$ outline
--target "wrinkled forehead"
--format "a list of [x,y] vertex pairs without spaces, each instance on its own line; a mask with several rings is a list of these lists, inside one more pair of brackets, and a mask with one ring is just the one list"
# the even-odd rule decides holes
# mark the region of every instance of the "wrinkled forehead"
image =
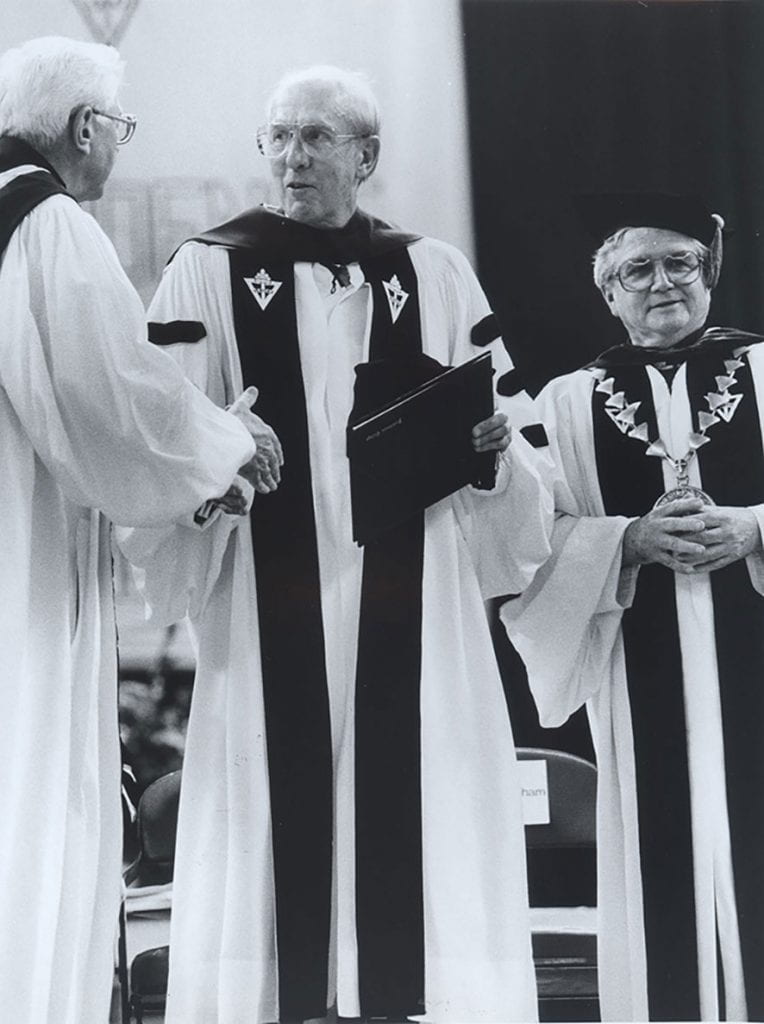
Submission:
[[615,252],[618,261],[658,258],[674,253],[699,252],[703,247],[697,239],[669,229],[646,227],[628,228]]
[[301,123],[322,123],[340,131],[348,126],[348,113],[343,108],[340,91],[337,85],[329,82],[301,82],[282,87],[272,98],[268,112],[268,119],[272,122]]

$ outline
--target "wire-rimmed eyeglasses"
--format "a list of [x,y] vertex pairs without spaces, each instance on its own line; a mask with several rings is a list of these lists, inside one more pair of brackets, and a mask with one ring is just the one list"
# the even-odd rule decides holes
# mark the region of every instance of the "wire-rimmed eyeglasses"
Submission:
[[338,145],[353,139],[368,138],[371,133],[338,133],[327,125],[320,123],[292,124],[275,122],[258,127],[256,135],[257,145],[261,154],[270,159],[276,159],[282,156],[293,139],[298,138],[303,150],[309,155],[316,157],[328,156]]
[[123,145],[130,141],[134,134],[137,123],[137,118],[131,115],[124,113],[120,115],[112,114],[93,108],[93,113],[99,116],[112,120],[118,124],[117,131],[117,145]]
[[625,291],[638,292],[650,289],[655,281],[657,264],[660,264],[667,279],[673,285],[685,285],[694,282],[699,276],[704,262],[702,257],[693,251],[668,254],[658,259],[645,258],[626,261],[617,268],[615,275]]

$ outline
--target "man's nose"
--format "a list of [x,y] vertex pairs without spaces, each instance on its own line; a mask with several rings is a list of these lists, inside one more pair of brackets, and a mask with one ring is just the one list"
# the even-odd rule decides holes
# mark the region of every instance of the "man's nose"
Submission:
[[653,266],[653,281],[650,289],[659,290],[668,290],[674,287],[673,282],[668,275],[666,269],[662,260],[656,260]]
[[285,152],[287,166],[291,168],[306,166],[309,161],[309,157],[301,140],[298,132],[292,132],[290,136]]

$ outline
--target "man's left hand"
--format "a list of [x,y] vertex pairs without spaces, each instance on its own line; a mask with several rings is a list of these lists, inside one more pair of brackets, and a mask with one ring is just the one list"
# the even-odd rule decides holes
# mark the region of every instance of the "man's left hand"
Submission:
[[687,536],[687,539],[703,545],[705,554],[684,560],[691,564],[694,572],[710,572],[742,559],[762,548],[762,544],[758,521],[754,513],[746,507],[708,506],[695,515],[705,521],[705,529],[701,532]]
[[497,413],[472,428],[472,445],[476,452],[496,451],[503,452],[508,448],[511,438],[511,427],[505,414]]

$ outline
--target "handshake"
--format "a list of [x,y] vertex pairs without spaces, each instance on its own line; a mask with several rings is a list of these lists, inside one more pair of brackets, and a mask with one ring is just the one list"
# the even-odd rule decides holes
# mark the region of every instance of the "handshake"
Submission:
[[281,480],[281,467],[284,461],[281,444],[274,430],[250,409],[258,398],[258,388],[249,386],[233,403],[227,410],[244,424],[256,444],[256,451],[251,460],[243,465],[225,495],[215,500],[215,505],[230,515],[246,515],[250,509],[254,493],[266,494],[276,490]]

